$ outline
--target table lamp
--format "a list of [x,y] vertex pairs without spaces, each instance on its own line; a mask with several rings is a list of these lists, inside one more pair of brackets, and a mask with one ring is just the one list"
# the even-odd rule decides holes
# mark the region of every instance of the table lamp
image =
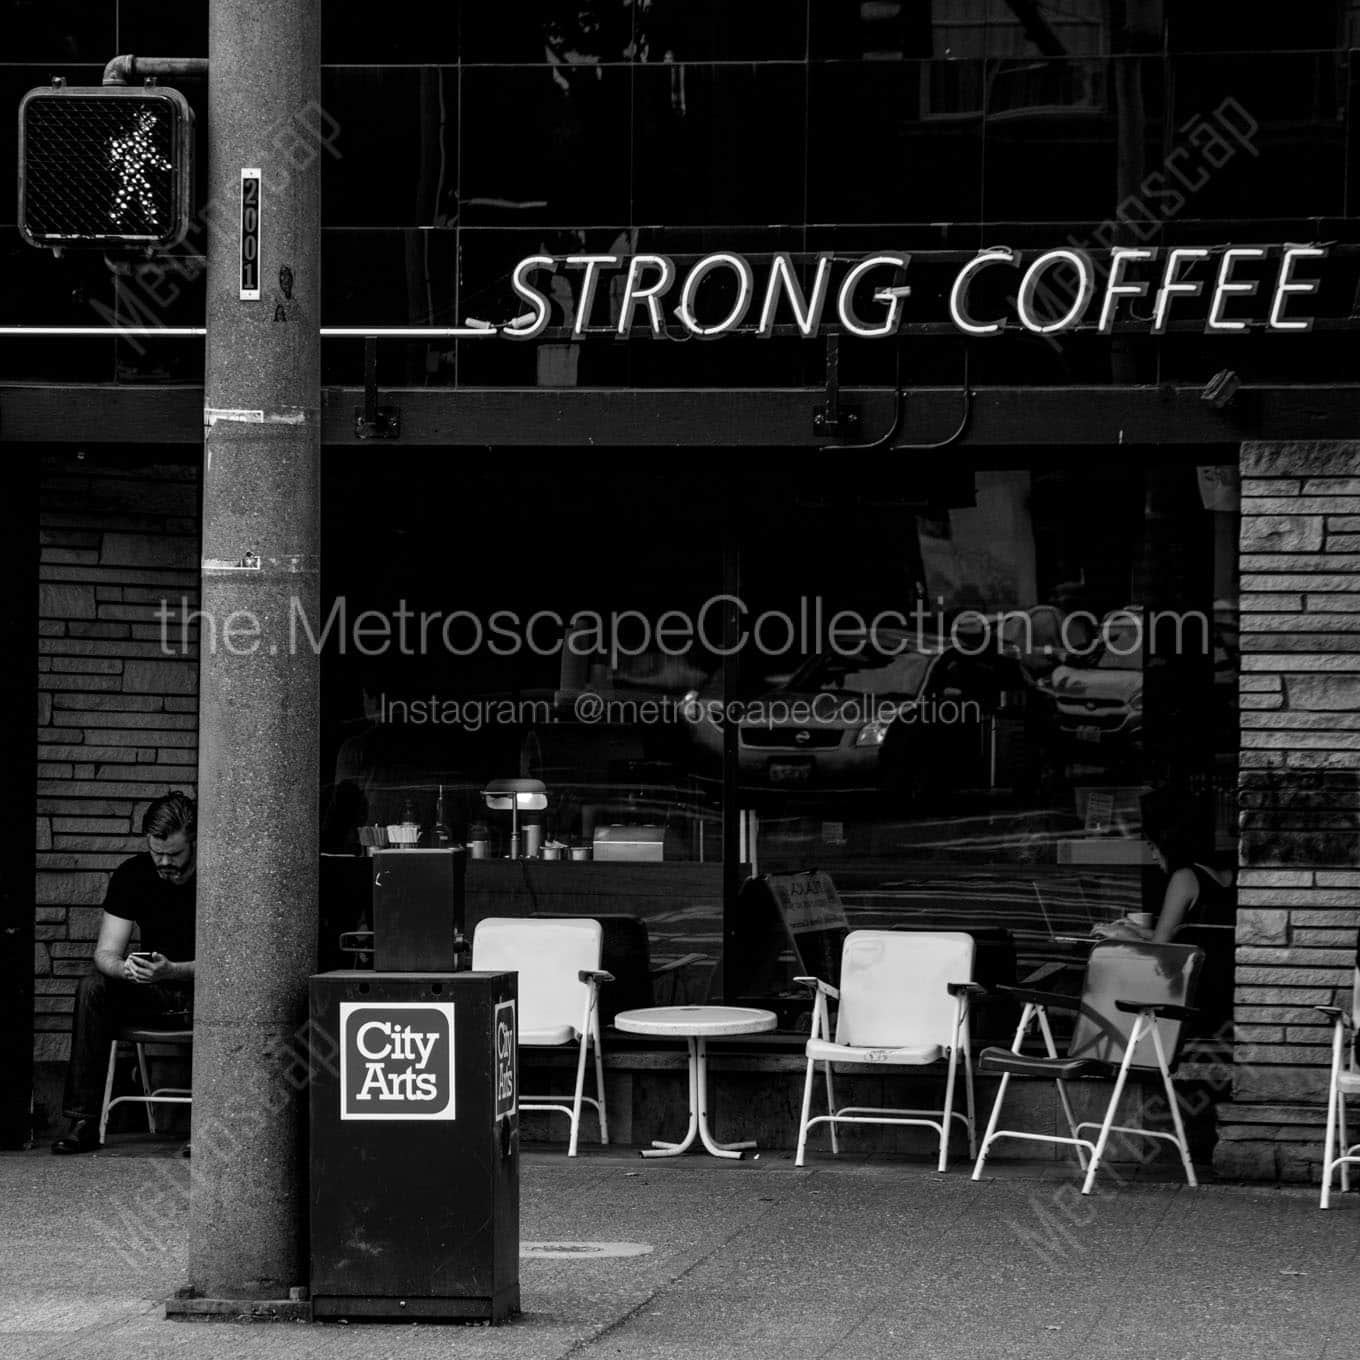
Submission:
[[542,781],[529,778],[509,778],[489,781],[483,792],[484,801],[489,810],[496,811],[510,810],[512,814],[512,828],[509,853],[511,859],[519,858],[518,812],[522,810],[529,811],[541,811],[547,807],[546,786]]

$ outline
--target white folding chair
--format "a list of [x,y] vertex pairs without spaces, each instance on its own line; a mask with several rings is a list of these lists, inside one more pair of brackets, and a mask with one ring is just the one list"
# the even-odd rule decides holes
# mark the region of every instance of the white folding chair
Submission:
[[[574,1092],[570,1106],[558,1095],[521,1095],[518,1108],[522,1111],[561,1112],[570,1118],[569,1157],[577,1154],[582,1103],[594,1106],[599,1120],[601,1144],[608,1144],[598,1001],[599,984],[613,980],[612,975],[601,970],[602,928],[594,919],[491,918],[483,919],[474,929],[471,966],[474,971],[513,971],[518,973],[518,1040],[520,1048],[559,1048],[576,1043],[578,1055]],[[587,1051],[593,1046],[597,1096],[583,1096]]]
[[[174,1104],[191,1105],[191,1089],[176,1087],[152,1087],[146,1045],[164,1045],[188,1050],[192,1042],[192,1029],[160,1029],[145,1026],[123,1025],[117,1032],[111,1044],[99,1124],[99,1143],[104,1144],[110,1110],[121,1103],[139,1103],[144,1105],[150,1133],[158,1132],[153,1108],[159,1104]],[[117,1056],[120,1044],[131,1044],[135,1051],[142,1094],[112,1096]]]
[[[917,1125],[934,1129],[939,1137],[938,1171],[945,1171],[953,1120],[960,1120],[968,1132],[970,1156],[975,1149],[974,1100],[969,1035],[969,996],[982,990],[973,983],[974,939],[963,932],[903,932],[860,930],[848,933],[843,945],[839,988],[813,977],[795,979],[816,989],[812,1034],[806,1045],[807,1064],[795,1165],[803,1166],[808,1131],[814,1124],[829,1123],[833,1153],[838,1153],[837,1124]],[[948,1060],[944,1100],[941,1108],[921,1109],[836,1106],[832,1070],[835,1066],[918,1067]],[[809,1117],[816,1063],[823,1064],[828,1114]],[[959,1055],[963,1056],[967,1114],[953,1109]],[[827,1000],[839,1000],[833,1041]]]
[[1329,1206],[1333,1176],[1339,1167],[1342,1193],[1349,1191],[1349,1165],[1360,1162],[1360,1144],[1348,1145],[1345,1096],[1360,1094],[1360,1072],[1357,1068],[1354,1049],[1356,1026],[1360,1018],[1360,967],[1353,976],[1350,1014],[1335,1006],[1314,1008],[1333,1020],[1332,1051],[1323,1160],[1320,1208],[1326,1210]]
[[[979,1179],[993,1142],[1003,1138],[1072,1146],[1085,1177],[1081,1193],[1089,1194],[1112,1132],[1171,1142],[1177,1147],[1189,1186],[1197,1185],[1173,1077],[1183,1037],[1183,1022],[1190,1018],[1204,952],[1195,946],[1114,940],[1097,943],[1091,950],[1079,998],[1021,987],[1000,988],[1025,1005],[1010,1049],[986,1048],[980,1056],[979,1069],[1002,1074],[972,1178]],[[998,1127],[1010,1080],[1015,1076],[1053,1079],[1070,1133],[1066,1136]],[[1154,1074],[1161,1080],[1174,1131],[1113,1123],[1129,1077],[1151,1080]],[[1065,1082],[1088,1077],[1114,1080],[1103,1120],[1075,1122]],[[1075,1011],[1076,1017],[1067,1054],[1059,1057],[1047,1014],[1049,1008]],[[1022,1052],[1031,1023],[1038,1026],[1046,1050],[1042,1055]],[[1094,1141],[1083,1130],[1099,1130]]]

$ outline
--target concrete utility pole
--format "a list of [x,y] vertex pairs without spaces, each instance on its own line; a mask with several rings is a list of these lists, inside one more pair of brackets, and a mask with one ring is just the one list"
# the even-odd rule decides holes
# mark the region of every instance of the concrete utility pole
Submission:
[[[196,1011],[193,1086],[189,1292],[202,1300],[279,1299],[306,1282],[303,1217],[306,1084],[296,1056],[316,947],[319,660],[308,646],[289,642],[294,603],[314,622],[318,607],[319,483],[320,168],[326,150],[316,130],[328,121],[320,111],[320,0],[212,0],[209,7],[209,220],[203,524]],[[246,169],[260,172],[257,222],[250,219]],[[252,225],[258,225],[258,275],[250,267]]]

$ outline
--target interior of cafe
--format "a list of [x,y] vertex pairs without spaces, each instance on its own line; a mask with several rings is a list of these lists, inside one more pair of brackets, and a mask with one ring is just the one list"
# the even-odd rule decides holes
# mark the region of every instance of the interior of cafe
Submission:
[[1156,911],[1164,885],[1146,820],[1181,826],[1211,863],[1236,859],[1237,633],[1235,451],[1159,449],[1156,460],[1119,462],[1071,448],[867,465],[792,454],[780,462],[744,455],[600,462],[574,454],[570,478],[537,479],[531,470],[564,450],[473,458],[428,448],[385,462],[341,449],[328,454],[323,506],[323,645],[322,849],[361,862],[382,846],[466,847],[466,918],[551,911],[628,912],[646,921],[653,960],[686,959],[678,996],[782,1001],[795,1022],[809,1001],[790,981],[802,968],[797,939],[782,930],[753,943],[749,883],[821,871],[848,927],[996,926],[1011,931],[1021,964],[1063,957],[1062,944],[1133,911]]

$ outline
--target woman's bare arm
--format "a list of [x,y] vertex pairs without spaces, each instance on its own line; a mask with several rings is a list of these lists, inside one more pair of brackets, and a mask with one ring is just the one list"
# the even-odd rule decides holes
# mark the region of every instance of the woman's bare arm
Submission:
[[1161,943],[1170,941],[1183,922],[1185,914],[1194,904],[1198,897],[1199,885],[1193,870],[1187,866],[1175,871],[1169,880],[1153,935],[1153,941]]

